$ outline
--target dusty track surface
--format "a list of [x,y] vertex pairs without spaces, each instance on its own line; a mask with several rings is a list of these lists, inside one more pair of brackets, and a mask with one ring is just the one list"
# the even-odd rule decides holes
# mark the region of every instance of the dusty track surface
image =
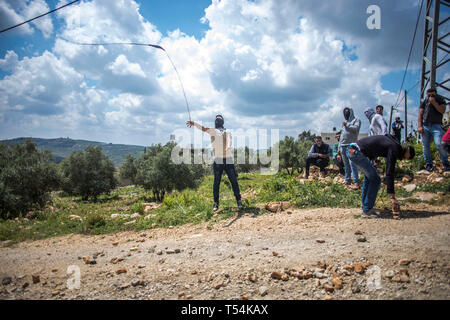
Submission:
[[[450,299],[450,208],[434,207],[423,204],[415,204],[406,209],[405,217],[395,221],[389,213],[384,213],[382,219],[361,219],[359,209],[325,209],[295,210],[257,216],[246,214],[212,224],[189,225],[165,229],[158,229],[101,236],[73,235],[39,241],[27,242],[0,249],[0,299],[240,299]],[[73,283],[66,269],[74,265],[80,268],[80,289],[69,289],[66,282]]]

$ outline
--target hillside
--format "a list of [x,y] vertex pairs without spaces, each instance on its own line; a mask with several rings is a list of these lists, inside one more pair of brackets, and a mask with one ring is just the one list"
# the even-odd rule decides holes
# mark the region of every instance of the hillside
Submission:
[[[79,150],[84,151],[87,146],[101,146],[102,152],[108,156],[114,163],[117,168],[125,161],[127,155],[131,154],[136,157],[140,156],[144,152],[145,148],[144,146],[140,146],[119,144],[114,144],[101,142],[82,140],[75,140],[68,138],[47,139],[37,138],[29,138],[34,141],[39,149],[44,150],[51,150],[53,154],[55,162],[60,162],[74,151]],[[22,137],[14,139],[0,141],[0,143],[3,143],[7,145],[22,143],[26,138]]]

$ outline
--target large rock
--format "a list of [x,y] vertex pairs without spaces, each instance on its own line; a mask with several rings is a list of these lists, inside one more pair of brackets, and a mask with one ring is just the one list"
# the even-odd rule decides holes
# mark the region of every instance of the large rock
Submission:
[[161,207],[162,204],[157,203],[153,202],[151,203],[144,203],[144,213],[148,213],[148,212],[156,209],[160,207]]
[[410,192],[414,191],[417,187],[417,185],[413,184],[409,184],[402,187],[406,190],[404,191]]
[[432,193],[426,192],[417,192],[413,194],[413,198],[423,201],[429,201],[433,199],[436,195]]

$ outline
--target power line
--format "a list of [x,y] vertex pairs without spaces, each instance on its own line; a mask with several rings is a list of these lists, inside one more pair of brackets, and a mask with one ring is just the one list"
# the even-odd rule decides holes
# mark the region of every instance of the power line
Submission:
[[76,0],[60,7],[54,9],[48,12],[33,18],[18,24],[2,30],[0,32],[1,33],[8,31],[15,28],[23,25],[40,18],[45,16],[56,11],[68,6],[72,4],[80,1],[81,0]]
[[397,98],[396,105],[397,106],[399,105],[398,101],[402,92],[403,87],[407,72],[414,45],[415,39],[417,32],[418,26],[420,19],[421,14],[423,6],[424,0],[422,0],[421,3],[421,4],[417,18],[415,29],[411,45],[410,49],[406,66],[402,81],[400,90]]

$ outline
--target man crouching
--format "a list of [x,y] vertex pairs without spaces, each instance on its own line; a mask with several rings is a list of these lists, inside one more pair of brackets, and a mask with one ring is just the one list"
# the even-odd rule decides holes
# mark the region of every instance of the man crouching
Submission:
[[415,155],[415,151],[412,146],[404,145],[400,145],[392,135],[384,135],[372,136],[359,140],[355,143],[351,143],[347,151],[348,158],[357,166],[358,170],[364,174],[364,178],[361,196],[362,208],[362,217],[378,217],[373,208],[375,204],[376,199],[381,183],[381,179],[376,169],[370,160],[380,157],[386,158],[386,174],[385,183],[387,186],[387,192],[390,197],[394,216],[398,216],[400,211],[399,205],[395,198],[394,184],[396,160],[408,160],[413,159]]

